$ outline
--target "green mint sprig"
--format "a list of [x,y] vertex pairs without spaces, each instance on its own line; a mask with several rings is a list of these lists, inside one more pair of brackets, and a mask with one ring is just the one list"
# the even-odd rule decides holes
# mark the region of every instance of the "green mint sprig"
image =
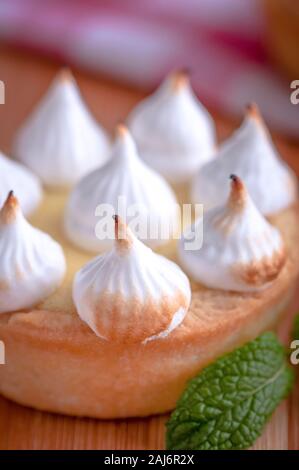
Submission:
[[293,371],[288,365],[284,348],[279,342],[274,333],[268,332],[242,347],[223,357],[204,369],[197,377],[191,380],[179,401],[167,424],[166,443],[169,450],[183,449],[188,450],[244,449],[250,447],[261,434],[265,424],[281,400],[287,396],[293,384]]

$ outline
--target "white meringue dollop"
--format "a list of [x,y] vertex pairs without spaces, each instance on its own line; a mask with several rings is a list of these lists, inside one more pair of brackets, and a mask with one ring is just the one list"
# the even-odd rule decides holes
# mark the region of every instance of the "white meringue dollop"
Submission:
[[0,154],[0,206],[2,206],[10,190],[14,190],[20,202],[20,205],[24,214],[28,215],[34,211],[40,203],[42,196],[42,190],[38,179],[29,169],[5,156],[1,151]]
[[[111,247],[114,234],[114,230],[111,223],[113,214],[117,213],[128,222],[135,235],[151,246],[157,246],[165,243],[176,233],[177,225],[178,208],[175,195],[165,180],[145,164],[138,156],[134,142],[125,126],[119,125],[117,129],[117,136],[108,162],[100,168],[95,170],[81,180],[73,190],[68,201],[64,221],[65,231],[67,236],[74,244],[88,251],[97,251]],[[101,235],[99,228],[105,228],[107,219],[111,229],[110,234],[105,231]]]
[[59,244],[53,240],[50,236],[31,226],[23,216],[17,200],[11,190],[0,212],[0,313],[15,311],[28,308],[36,305],[52,293],[61,283],[65,273],[66,265],[63,252]]
[[156,254],[136,238],[131,231],[121,220],[118,216],[114,216],[115,222],[115,240],[112,250],[90,261],[76,274],[73,284],[73,300],[81,319],[102,339],[125,342],[143,342],[165,337],[182,322],[187,312],[191,298],[191,292],[188,278],[175,263],[160,255]]
[[129,127],[136,142],[141,156],[145,162],[159,172],[172,183],[179,183],[187,181],[201,165],[211,159],[215,150],[215,132],[213,120],[207,111],[199,101],[191,89],[188,74],[182,70],[167,77],[154,94],[142,101],[131,113],[128,119]]
[[36,173],[44,184],[50,187],[69,187],[73,185],[83,176],[106,161],[109,150],[108,139],[105,132],[93,118],[83,101],[75,81],[68,70],[63,70],[56,78],[43,98],[18,132],[15,142],[14,149],[14,156]]
[[215,159],[203,166],[193,180],[191,192],[191,198],[194,203],[203,203],[205,210],[221,204],[227,199],[229,192],[228,176],[233,173],[243,179],[256,206],[265,215],[269,215],[284,209],[293,203],[297,196],[297,183],[295,175],[280,158],[263,121],[256,105],[250,105],[241,127],[221,146]]
[[[237,176],[231,175],[231,191],[227,204],[206,211],[203,217],[197,220],[194,225],[184,235],[179,244],[179,258],[183,267],[194,279],[208,287],[243,292],[258,291],[267,287],[277,278],[285,262],[286,257],[284,243],[278,230],[267,222],[255,206],[242,182]],[[203,242],[201,248],[194,250],[186,248],[194,235],[201,233]]]

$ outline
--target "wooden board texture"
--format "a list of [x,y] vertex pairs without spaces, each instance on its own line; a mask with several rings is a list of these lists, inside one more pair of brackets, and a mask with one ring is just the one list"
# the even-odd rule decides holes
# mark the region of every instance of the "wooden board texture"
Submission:
[[[132,449],[164,449],[164,427],[167,416],[159,416],[146,419],[134,419],[107,421],[73,418],[40,412],[20,406],[0,397],[0,449],[105,449],[109,450]],[[13,135],[17,128],[47,87],[59,66],[54,63],[33,55],[25,54],[0,46],[0,80],[5,82],[6,104],[0,106],[0,149],[9,153]],[[143,95],[143,93],[98,77],[91,77],[81,72],[74,71],[83,95],[94,114],[105,127],[111,132],[116,122],[125,119],[128,112]],[[297,385],[292,394],[276,411],[264,431],[262,436],[254,445],[253,449],[299,449],[299,384],[297,379]],[[275,134],[274,139],[281,153],[299,176],[299,143],[290,141]],[[279,333],[287,345],[289,332],[293,316],[299,308],[299,283],[289,313],[281,325]],[[218,135],[221,140],[226,137],[237,123],[212,113],[216,121]]]

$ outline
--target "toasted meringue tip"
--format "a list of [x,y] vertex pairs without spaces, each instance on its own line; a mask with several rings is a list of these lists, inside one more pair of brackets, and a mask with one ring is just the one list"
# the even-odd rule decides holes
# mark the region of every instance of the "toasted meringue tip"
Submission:
[[244,204],[246,199],[247,191],[246,193],[246,188],[241,178],[234,174],[230,174],[231,185],[231,189],[229,199],[229,205],[233,208],[238,208],[243,207]]
[[116,240],[120,240],[126,238],[127,232],[127,227],[126,225],[118,214],[114,214],[112,217],[115,223],[115,238]]
[[7,206],[14,207],[18,207],[19,205],[18,199],[16,197],[13,190],[10,190],[6,199],[5,204],[4,202],[4,207]]
[[74,78],[70,68],[67,66],[65,66],[61,68],[58,74],[58,77],[61,82],[65,82],[74,81]]
[[10,190],[0,212],[1,218],[7,223],[11,221],[15,218],[16,210],[20,209],[19,208],[19,202],[15,195],[13,190]]
[[132,238],[132,234],[128,226],[126,225],[118,214],[114,214],[112,217],[115,222],[115,238],[117,245],[118,246],[122,248],[129,248],[131,245],[133,240]]
[[233,188],[239,189],[244,187],[244,184],[240,177],[234,174],[231,174],[230,176],[232,189]]
[[237,181],[238,179],[238,177],[234,174],[232,174],[231,173],[230,178],[232,181]]
[[129,134],[129,131],[125,124],[121,122],[119,122],[116,127],[115,133],[117,138],[119,138],[117,137],[123,138]]
[[188,68],[183,68],[173,72],[172,76],[172,80],[173,90],[178,91],[185,87],[189,82],[190,78],[190,72]]
[[264,122],[260,111],[258,105],[254,102],[247,104],[245,114],[252,119],[261,124]]

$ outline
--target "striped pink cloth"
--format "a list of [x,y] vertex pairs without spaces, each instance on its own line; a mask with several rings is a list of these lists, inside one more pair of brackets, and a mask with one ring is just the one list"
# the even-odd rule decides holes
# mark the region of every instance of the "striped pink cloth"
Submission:
[[21,47],[29,48],[57,58],[64,62],[83,67],[94,72],[100,72],[140,87],[149,89],[156,85],[167,72],[178,67],[188,67],[192,72],[192,84],[203,101],[227,113],[240,115],[245,104],[256,100],[270,125],[289,135],[299,136],[299,107],[290,103],[290,84],[283,81],[267,62],[263,44],[264,22],[259,0],[66,0],[0,0],[0,38]]

